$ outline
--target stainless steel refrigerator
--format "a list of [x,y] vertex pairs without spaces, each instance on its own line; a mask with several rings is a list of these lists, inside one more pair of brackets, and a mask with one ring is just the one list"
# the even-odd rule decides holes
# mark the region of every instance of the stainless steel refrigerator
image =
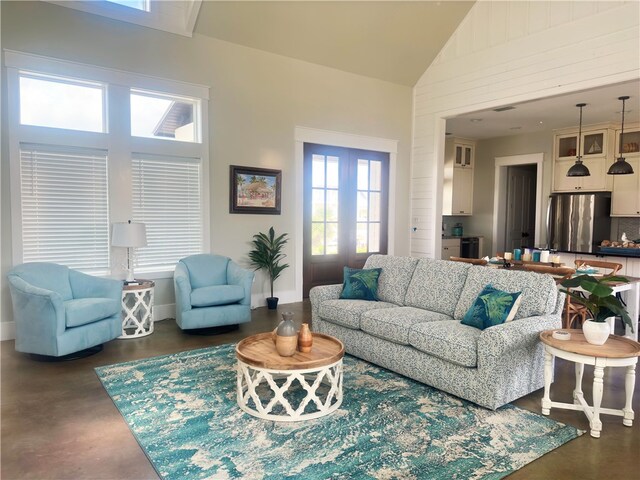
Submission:
[[602,240],[609,239],[611,227],[611,219],[610,215],[611,201],[610,193],[582,193],[552,194],[549,199],[547,215],[547,235],[548,247],[553,250],[572,252],[595,253]]

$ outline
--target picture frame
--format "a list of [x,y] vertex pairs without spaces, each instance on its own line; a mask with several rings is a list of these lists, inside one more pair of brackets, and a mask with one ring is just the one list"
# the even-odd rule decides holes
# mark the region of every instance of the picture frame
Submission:
[[230,165],[230,203],[229,212],[235,214],[266,214],[279,215],[281,211],[281,180],[282,170]]

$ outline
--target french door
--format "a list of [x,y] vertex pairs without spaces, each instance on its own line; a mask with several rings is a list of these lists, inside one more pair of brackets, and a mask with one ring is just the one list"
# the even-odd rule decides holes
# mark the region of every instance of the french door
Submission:
[[368,256],[374,253],[387,253],[388,184],[389,154],[385,153],[312,144],[304,144],[304,240],[303,297],[307,297],[311,288],[318,285],[341,283],[343,279],[343,266],[362,268]]

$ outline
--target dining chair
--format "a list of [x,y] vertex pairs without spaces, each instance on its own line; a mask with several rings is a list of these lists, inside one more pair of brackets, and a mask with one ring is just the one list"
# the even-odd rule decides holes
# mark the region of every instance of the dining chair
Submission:
[[[603,276],[611,276],[615,275],[622,269],[623,265],[619,263],[615,262],[611,262],[588,259],[575,259],[576,271],[581,267],[587,265],[590,267],[594,267],[599,270],[598,274],[603,274]],[[606,270],[603,273],[600,269]]]
[[448,260],[459,262],[467,263],[475,265],[483,266],[487,265],[488,262],[486,260],[482,259],[463,258],[461,257],[450,256]]
[[[586,321],[589,313],[585,306],[572,300],[569,294],[566,295],[565,306],[563,314],[563,328],[568,329],[572,327],[576,320],[580,319],[580,326]],[[576,269],[569,267],[557,267],[544,265],[524,264],[521,266],[525,270],[543,274],[548,274],[554,277],[557,285],[559,285],[565,280],[570,278],[576,273]]]

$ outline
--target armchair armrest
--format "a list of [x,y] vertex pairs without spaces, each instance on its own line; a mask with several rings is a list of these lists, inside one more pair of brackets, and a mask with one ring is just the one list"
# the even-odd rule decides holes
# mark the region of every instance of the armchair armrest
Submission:
[[66,330],[64,304],[61,296],[56,292],[31,285],[18,276],[9,274],[8,277],[13,307],[14,318],[17,330],[28,332],[27,335],[35,334],[48,335],[53,338]]
[[122,297],[123,281],[107,278],[103,278],[90,275],[71,269],[69,271],[69,279],[73,295],[73,298],[111,298],[120,302]]
[[239,304],[246,305],[251,305],[251,295],[253,282],[255,273],[252,271],[241,267],[233,261],[229,261],[227,268],[227,282],[231,285],[238,285],[243,287],[245,292],[245,296]]
[[184,263],[178,262],[175,268],[174,275],[174,282],[176,306],[176,310],[179,312],[187,311],[192,309],[190,297],[192,289],[188,271]]
[[535,346],[539,341],[539,333],[545,330],[561,328],[561,319],[559,315],[553,314],[549,315],[530,317],[517,320],[485,329],[481,334],[478,341],[478,367],[483,366],[494,362],[499,358],[508,352],[522,348],[527,348]]

